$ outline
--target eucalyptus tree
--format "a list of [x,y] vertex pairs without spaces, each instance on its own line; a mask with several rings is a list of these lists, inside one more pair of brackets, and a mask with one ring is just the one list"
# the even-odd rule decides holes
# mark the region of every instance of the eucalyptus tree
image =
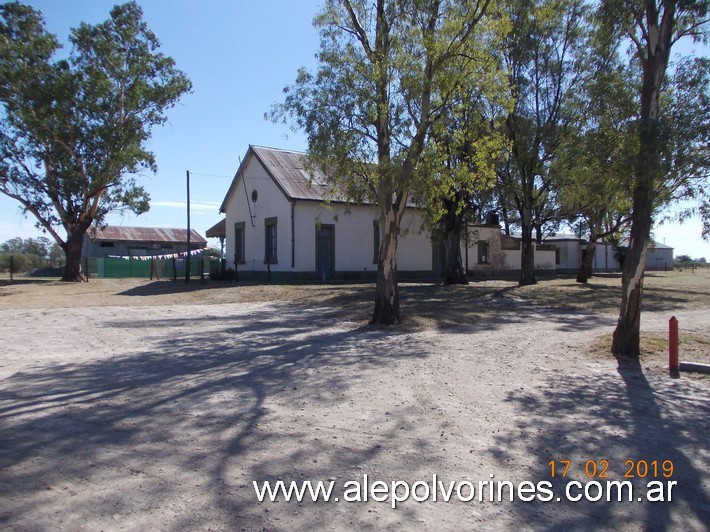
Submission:
[[444,259],[444,284],[467,284],[467,274],[461,255],[462,236],[468,237],[468,220],[483,207],[481,199],[491,196],[496,179],[496,165],[507,145],[506,139],[501,127],[510,101],[505,98],[505,76],[501,66],[500,57],[487,49],[475,50],[476,59],[470,66],[470,74],[458,96],[453,100],[444,116],[434,124],[418,170],[421,182],[417,188],[422,191],[416,200],[425,210],[432,226],[434,237],[443,243]]
[[[159,41],[143,20],[141,8],[134,1],[112,8],[109,19],[97,25],[82,24],[70,33],[71,51],[67,59],[55,59],[60,44],[55,36],[47,31],[40,11],[18,3],[0,5],[0,192],[18,201],[23,211],[36,217],[38,226],[51,235],[66,253],[65,281],[81,280],[81,254],[84,236],[93,224],[101,224],[108,213],[117,209],[127,209],[139,214],[149,209],[148,193],[136,183],[135,175],[142,170],[156,171],[155,157],[146,147],[152,127],[166,122],[165,112],[192,88],[189,79],[176,68],[174,60],[158,51]],[[60,235],[62,226],[67,236]]]
[[637,149],[637,138],[634,134],[637,121],[637,102],[633,71],[619,55],[619,43],[597,19],[596,27],[587,49],[579,88],[568,101],[566,113],[570,118],[570,124],[561,144],[558,158],[552,166],[562,184],[560,191],[561,210],[571,218],[577,233],[587,237],[588,245],[577,275],[577,282],[586,283],[591,275],[598,240],[618,237],[630,221],[633,165]]
[[512,200],[518,212],[518,221],[522,235],[520,285],[535,284],[533,235],[535,210],[542,214],[540,203],[551,198],[553,184],[550,166],[556,157],[565,124],[563,105],[577,85],[579,68],[576,53],[584,45],[586,1],[582,0],[507,0],[504,5],[511,22],[511,29],[503,47],[504,60],[509,74],[508,92],[515,103],[507,118],[505,130],[510,142],[510,148],[498,171],[499,181],[498,190],[503,199]]
[[672,66],[673,72],[666,77],[664,93],[661,98],[661,151],[660,162],[663,179],[658,183],[655,192],[656,210],[669,205],[691,205],[682,209],[674,216],[666,216],[663,221],[676,219],[682,223],[688,216],[700,214],[704,225],[703,238],[710,239],[710,233],[707,228],[710,218],[710,213],[706,212],[710,194],[709,179],[710,175],[710,83],[710,57],[677,57]]
[[640,349],[640,324],[644,269],[653,221],[654,208],[668,176],[663,165],[664,139],[672,130],[664,129],[662,95],[673,45],[685,37],[707,41],[710,0],[601,0],[599,13],[607,26],[621,33],[631,44],[632,54],[640,68],[639,99],[638,153],[635,165],[633,191],[632,218],[628,251],[622,272],[622,295],[618,322],[613,335],[612,349],[614,353],[638,357]]
[[285,101],[270,112],[272,119],[290,119],[307,134],[310,157],[351,199],[372,201],[377,205],[380,236],[377,281],[372,323],[391,324],[401,321],[397,273],[397,250],[400,225],[407,206],[422,184],[417,169],[434,124],[441,119],[467,76],[468,52],[472,44],[494,39],[487,25],[494,22],[484,16],[491,0],[328,0],[315,22],[321,33],[317,72],[299,71],[295,84],[286,88]]

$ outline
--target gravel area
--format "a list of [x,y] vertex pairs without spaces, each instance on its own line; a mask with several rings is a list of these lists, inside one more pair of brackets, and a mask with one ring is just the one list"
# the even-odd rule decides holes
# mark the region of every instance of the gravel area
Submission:
[[[639,364],[621,364],[597,347],[614,330],[613,312],[542,303],[493,282],[477,292],[466,313],[437,318],[429,313],[437,298],[446,299],[446,289],[404,294],[405,305],[414,319],[395,329],[366,326],[369,299],[352,287],[333,288],[337,295],[327,298],[327,286],[279,297],[255,297],[271,288],[249,287],[233,301],[204,302],[205,293],[181,295],[192,304],[158,303],[159,295],[132,298],[130,305],[97,292],[91,305],[65,292],[42,305],[40,288],[0,288],[0,341],[0,528],[7,530],[207,530],[404,529],[707,530],[710,518],[710,378],[684,373],[673,379],[663,355],[646,355]],[[392,502],[346,501],[348,482],[419,482],[419,499],[435,474],[446,490],[452,481],[466,499],[470,481],[477,491],[470,502],[438,493],[437,500]],[[564,492],[583,493],[573,482],[628,480],[623,475],[643,461],[658,469],[632,481],[633,502],[566,502]],[[333,481],[333,501],[259,502],[252,482]],[[478,500],[479,481],[551,483],[553,499],[525,501],[517,489],[514,501]],[[671,309],[681,322],[682,334],[706,335],[710,309]],[[663,335],[671,312],[663,307],[643,313],[643,333]],[[674,482],[670,502],[641,502],[651,481]],[[663,468],[672,462],[673,475],[666,479]],[[571,461],[566,477],[562,477],[563,460]],[[139,282],[125,290],[143,291]]]

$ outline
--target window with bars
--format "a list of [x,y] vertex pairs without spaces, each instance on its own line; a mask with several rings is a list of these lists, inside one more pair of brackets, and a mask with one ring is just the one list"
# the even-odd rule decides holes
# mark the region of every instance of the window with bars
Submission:
[[489,264],[489,244],[486,242],[478,242],[478,264]]
[[265,257],[264,262],[268,264],[277,264],[277,217],[265,219]]
[[244,221],[239,223],[235,223],[235,260],[237,264],[245,264],[245,225]]

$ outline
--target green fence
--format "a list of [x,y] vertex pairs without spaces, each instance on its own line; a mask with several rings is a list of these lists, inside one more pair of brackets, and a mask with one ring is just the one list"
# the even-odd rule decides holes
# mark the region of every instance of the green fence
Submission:
[[[142,260],[134,258],[130,259],[114,258],[91,258],[86,260],[84,266],[88,269],[89,277],[102,278],[144,278],[163,279],[184,278],[185,274],[186,260],[181,258],[175,259],[156,259]],[[191,278],[199,278],[201,274],[201,268],[204,268],[204,274],[207,278],[211,272],[219,271],[220,265],[220,260],[204,258],[190,258],[190,265]]]

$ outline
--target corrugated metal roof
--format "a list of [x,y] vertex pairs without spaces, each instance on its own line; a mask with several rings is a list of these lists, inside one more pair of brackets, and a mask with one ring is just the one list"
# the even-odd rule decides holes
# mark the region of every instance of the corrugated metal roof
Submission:
[[252,146],[252,150],[278,185],[289,199],[296,199],[321,201],[325,199],[334,199],[325,174],[318,168],[307,168],[306,153]]
[[206,236],[209,238],[222,238],[226,237],[226,219],[223,219],[206,231]]
[[335,191],[322,170],[309,167],[305,153],[287,150],[250,145],[249,149],[229,188],[219,211],[226,212],[226,203],[235,188],[243,170],[247,165],[250,157],[256,157],[285,196],[290,200],[323,201],[346,201],[346,196]]
[[[89,235],[92,240],[147,242],[178,243],[187,243],[187,230],[178,228],[135,227],[115,226],[108,226],[103,228],[90,231]],[[195,230],[191,229],[190,234],[191,244],[195,244],[200,243],[207,244],[206,240]]]

